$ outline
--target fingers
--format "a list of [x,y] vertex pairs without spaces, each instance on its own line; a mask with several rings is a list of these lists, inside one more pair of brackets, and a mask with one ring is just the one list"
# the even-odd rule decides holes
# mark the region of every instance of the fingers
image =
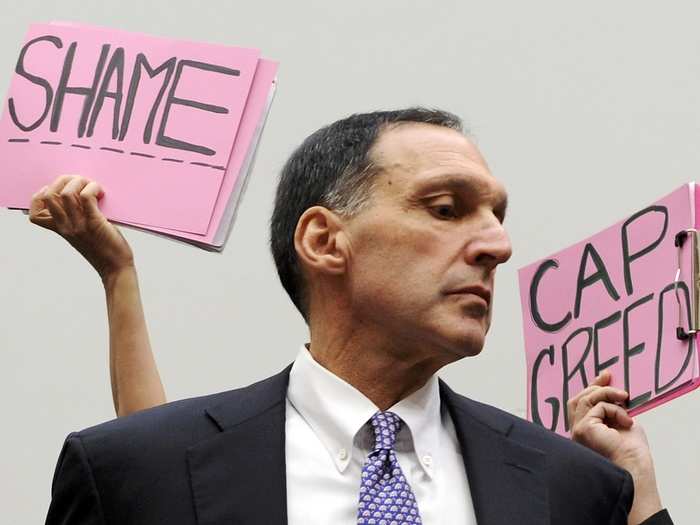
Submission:
[[628,428],[632,426],[634,422],[625,409],[619,405],[606,402],[600,402],[594,406],[592,410],[586,416],[592,419],[597,419],[605,423],[609,426],[616,428]]
[[84,216],[83,207],[81,202],[80,193],[89,181],[81,177],[73,177],[67,182],[60,192],[60,197],[63,209],[67,217],[74,229],[81,230],[84,224],[85,217]]
[[591,385],[604,386],[608,386],[612,378],[611,372],[607,370],[603,370],[595,379]]
[[608,386],[611,380],[611,375],[609,371],[605,370],[598,375],[590,385],[580,392],[573,398],[569,402],[575,402],[600,387]]
[[49,185],[47,190],[47,194],[52,194],[59,195],[63,189],[70,181],[75,176],[67,175],[62,175],[56,179]]
[[89,217],[95,217],[101,215],[98,205],[98,200],[102,197],[104,193],[101,187],[98,183],[91,181],[80,191],[80,198],[85,214]]
[[53,221],[43,199],[43,195],[48,187],[44,186],[39,191],[32,195],[29,211],[29,220],[33,223],[46,228],[53,229]]
[[572,439],[590,447],[607,456],[612,453],[620,437],[618,430],[625,430],[633,427],[633,420],[621,404],[627,400],[629,395],[623,390],[609,386],[611,379],[610,372],[605,372],[594,380],[592,384],[585,389],[567,403],[568,420]]
[[627,393],[620,389],[607,386],[610,382],[612,377],[609,371],[605,370],[587,387],[567,402],[567,417],[570,428],[574,426],[576,420],[580,419],[581,415],[577,410],[583,400],[589,400],[583,403],[585,410],[590,409],[593,405],[589,397],[596,392],[602,389],[604,393],[596,394],[596,402],[606,400],[614,403],[623,402],[628,398]]
[[574,417],[573,423],[582,419],[594,408],[600,404],[615,404],[616,407],[618,403],[622,403],[627,400],[628,396],[626,391],[607,386],[605,387],[597,387],[589,393],[581,398],[574,408],[574,413],[569,415]]
[[48,186],[44,187],[32,197],[29,216],[31,222],[57,232],[67,238],[85,229],[86,220],[101,216],[97,202],[103,195],[103,191],[97,183],[82,177],[65,175],[59,177]]
[[609,371],[605,370],[598,375],[590,385],[580,392],[569,401],[569,404],[577,404],[580,399],[600,387],[609,385],[611,379],[611,375]]
[[66,214],[61,205],[59,196],[48,189],[42,194],[42,199],[51,216],[52,222],[56,231],[61,231],[66,229],[68,225],[68,219]]
[[571,429],[571,436],[574,440],[590,446],[591,442],[594,438],[596,429],[602,425],[606,428],[607,432],[611,432],[610,428],[619,429],[627,429],[633,426],[634,421],[623,407],[609,402],[599,402],[588,411],[583,418],[577,421],[575,426]]

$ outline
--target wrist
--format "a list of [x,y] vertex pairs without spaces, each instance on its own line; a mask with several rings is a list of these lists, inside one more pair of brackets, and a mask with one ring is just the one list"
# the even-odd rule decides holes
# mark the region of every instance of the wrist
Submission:
[[120,266],[111,268],[98,272],[102,281],[104,287],[107,293],[113,291],[120,281],[121,281],[125,278],[136,280],[136,269],[133,260],[129,263],[120,264]]
[[627,469],[632,477],[634,485],[634,501],[628,519],[629,525],[638,525],[663,509],[654,472],[653,464],[650,460],[643,465],[637,464]]

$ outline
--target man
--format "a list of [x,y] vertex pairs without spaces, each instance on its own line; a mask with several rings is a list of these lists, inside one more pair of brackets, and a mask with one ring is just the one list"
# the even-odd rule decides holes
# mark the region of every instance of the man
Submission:
[[[490,323],[495,269],[510,257],[511,246],[503,226],[507,195],[453,115],[438,111],[412,109],[354,115],[315,132],[296,150],[282,171],[271,226],[271,247],[282,283],[310,327],[310,343],[302,348],[294,363],[273,377],[238,390],[168,404],[69,435],[56,468],[47,523],[225,523],[524,524],[671,523],[660,503],[648,448],[642,432],[618,404],[627,394],[607,386],[610,377],[604,376],[569,404],[575,436],[628,471],[622,470],[594,452],[512,416],[454,393],[435,373],[445,365],[480,352]],[[132,262],[97,209],[99,188],[79,179],[64,179],[36,196],[31,217],[67,237],[97,269],[105,283],[117,282]],[[83,243],[85,230],[107,232],[108,243]],[[106,286],[108,294],[119,295],[118,286]]]

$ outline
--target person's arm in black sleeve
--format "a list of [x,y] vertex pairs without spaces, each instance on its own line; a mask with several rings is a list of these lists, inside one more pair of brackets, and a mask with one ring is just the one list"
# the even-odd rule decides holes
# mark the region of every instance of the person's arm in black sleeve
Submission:
[[72,434],[67,437],[58,460],[53,480],[51,493],[52,497],[46,520],[46,525],[106,525],[99,496],[91,469],[79,435]]

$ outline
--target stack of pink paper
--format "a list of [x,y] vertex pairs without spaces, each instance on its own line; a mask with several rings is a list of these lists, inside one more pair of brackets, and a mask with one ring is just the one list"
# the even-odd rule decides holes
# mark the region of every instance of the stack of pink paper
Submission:
[[62,174],[77,174],[98,181],[106,191],[100,207],[110,220],[186,241],[208,249],[221,251],[225,244],[275,90],[277,63],[260,57],[260,50],[176,40],[69,23],[32,24],[20,52],[0,123],[0,156],[3,160],[3,171],[0,175],[0,206],[27,210],[32,193]]

